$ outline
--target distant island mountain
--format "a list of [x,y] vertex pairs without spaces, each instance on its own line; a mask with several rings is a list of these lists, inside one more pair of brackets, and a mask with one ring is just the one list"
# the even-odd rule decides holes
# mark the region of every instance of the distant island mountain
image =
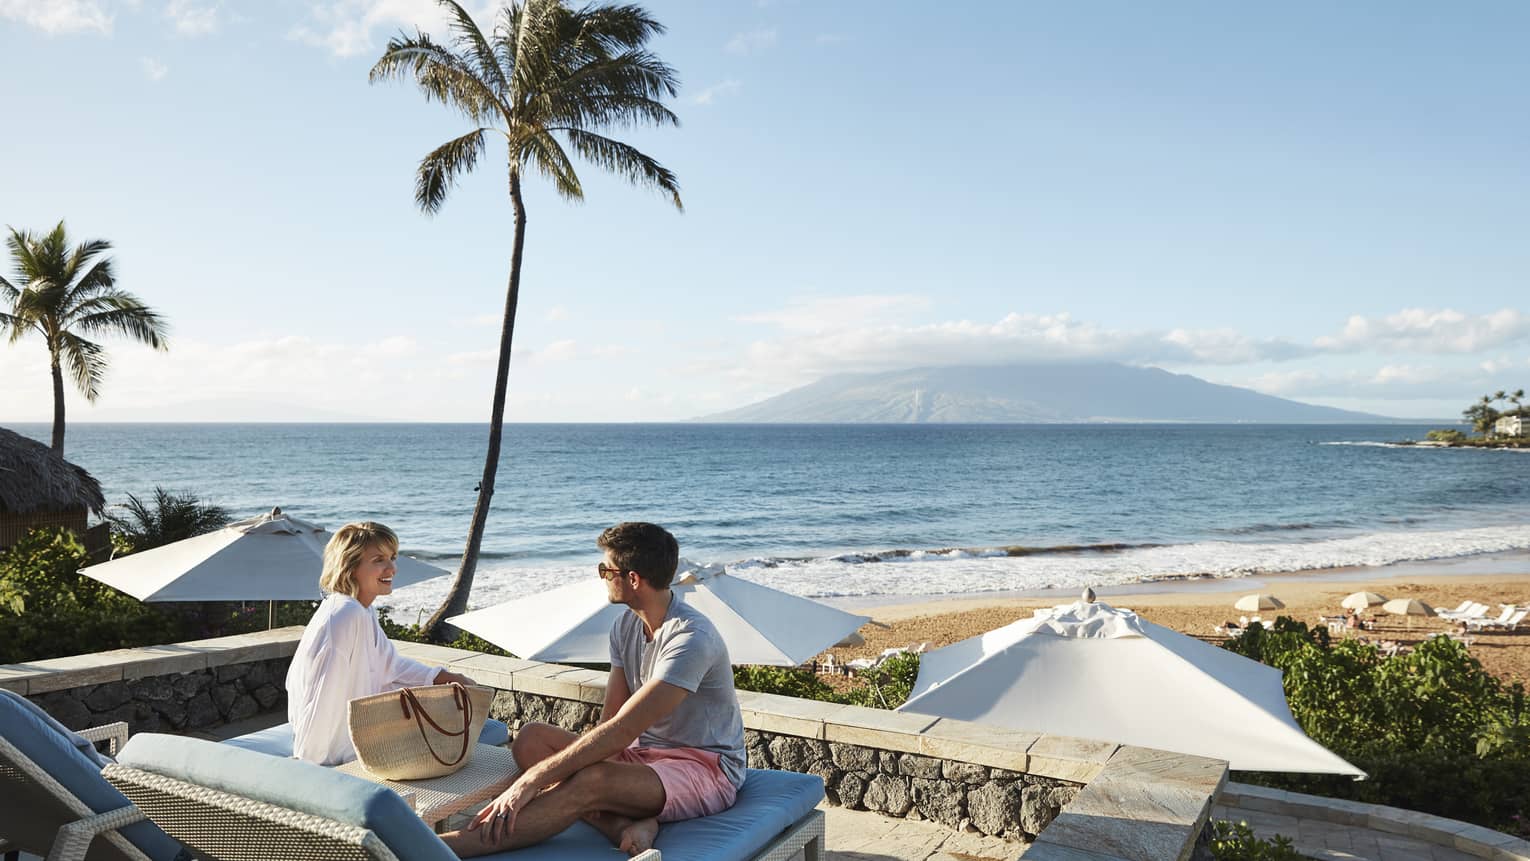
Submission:
[[996,366],[966,366],[913,369],[881,373],[834,375],[742,408],[701,417],[696,421],[766,423],[989,423],[1090,422],[1324,423],[1383,423],[1400,421],[1390,417],[1307,404],[1149,367],[1136,367],[1115,363],[1027,363]]

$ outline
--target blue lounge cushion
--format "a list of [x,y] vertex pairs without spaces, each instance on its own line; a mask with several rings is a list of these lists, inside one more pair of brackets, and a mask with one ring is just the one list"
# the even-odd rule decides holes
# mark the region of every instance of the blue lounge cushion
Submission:
[[[734,806],[720,814],[661,825],[655,844],[665,861],[717,861],[721,859],[745,859],[760,851],[788,827],[812,811],[824,797],[824,783],[819,776],[782,771],[749,769]],[[610,841],[589,825],[580,822],[554,837],[535,846],[493,856],[509,861],[554,861],[558,859],[610,857],[613,850]]]
[[[275,726],[226,740],[223,744],[280,757],[291,757],[294,746],[293,732],[290,723],[284,723]],[[487,719],[479,736],[479,742],[496,746],[505,746],[509,740],[509,730],[507,724],[494,719]]]
[[[9,690],[0,690],[0,735],[94,812],[102,813],[130,806],[130,801],[101,776],[101,769],[108,760],[98,754],[90,743],[64,727],[34,703]],[[23,846],[45,847],[52,844],[58,828],[65,823],[48,814],[49,806],[44,798],[8,799],[0,808],[0,833]],[[122,835],[155,861],[170,861],[178,856],[182,847],[150,822],[140,822],[121,828]],[[108,854],[107,846],[93,843],[93,858],[98,848],[102,855]],[[110,857],[120,857],[120,853],[110,852]]]
[[133,737],[118,755],[120,764],[236,795],[370,829],[399,857],[416,861],[458,861],[454,854],[396,793],[380,785],[306,762],[198,739],[145,732]]

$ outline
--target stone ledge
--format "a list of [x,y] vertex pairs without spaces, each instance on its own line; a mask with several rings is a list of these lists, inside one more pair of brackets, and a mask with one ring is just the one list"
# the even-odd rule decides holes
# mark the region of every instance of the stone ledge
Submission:
[[1304,794],[1239,783],[1229,783],[1223,792],[1220,803],[1274,814],[1360,827],[1403,835],[1482,858],[1506,861],[1530,861],[1530,842],[1476,825],[1420,812],[1392,807]]
[[292,627],[262,632],[180,643],[109,651],[0,666],[0,687],[27,696],[118,681],[188,672],[256,661],[290,657],[295,651],[302,632],[301,628]]

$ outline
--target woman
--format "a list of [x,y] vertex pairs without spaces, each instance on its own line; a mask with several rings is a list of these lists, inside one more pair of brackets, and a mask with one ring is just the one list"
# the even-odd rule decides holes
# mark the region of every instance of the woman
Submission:
[[294,735],[293,756],[326,766],[342,763],[357,757],[349,737],[347,705],[350,700],[408,686],[452,683],[474,684],[469,678],[401,656],[382,630],[372,606],[377,597],[391,594],[399,539],[390,528],[374,522],[350,523],[338,529],[325,547],[320,587],[327,594],[305,629],[286,678],[289,719]]

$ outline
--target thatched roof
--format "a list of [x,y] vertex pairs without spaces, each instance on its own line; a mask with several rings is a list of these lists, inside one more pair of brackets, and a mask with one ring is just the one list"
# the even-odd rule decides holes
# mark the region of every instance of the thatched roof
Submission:
[[47,445],[0,427],[0,513],[26,514],[41,511],[65,511],[83,507],[99,515],[105,507],[105,500],[99,482],[82,468],[66,461]]

